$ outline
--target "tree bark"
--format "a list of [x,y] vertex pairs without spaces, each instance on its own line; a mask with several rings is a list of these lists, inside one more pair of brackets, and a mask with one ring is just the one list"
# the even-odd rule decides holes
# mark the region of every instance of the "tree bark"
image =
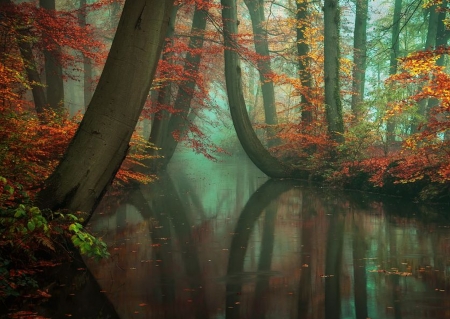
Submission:
[[[25,68],[27,76],[31,89],[37,115],[42,121],[44,111],[47,107],[47,102],[45,94],[44,88],[41,83],[41,79],[36,67],[35,59],[32,51],[32,47],[30,43],[25,40],[21,39],[17,39],[17,42],[21,56],[25,62]],[[27,36],[24,31],[18,31],[21,36],[25,37]]]
[[258,58],[257,65],[260,77],[260,84],[262,92],[265,118],[265,122],[268,126],[266,132],[269,146],[273,146],[277,144],[276,133],[273,126],[278,124],[276,109],[274,87],[274,83],[266,78],[266,76],[272,73],[268,41],[267,36],[267,32],[264,27],[265,20],[264,9],[264,0],[243,0],[249,11],[251,19],[254,40],[255,52],[262,58]]
[[[144,162],[147,168],[155,172],[166,162],[168,162],[164,156],[163,149],[165,143],[165,139],[168,129],[168,124],[171,116],[169,112],[163,108],[170,104],[170,93],[174,84],[170,81],[166,81],[163,85],[157,92],[157,96],[156,103],[158,111],[154,114],[149,137],[149,142],[155,145],[156,149],[150,149],[149,153],[152,157]],[[162,57],[162,61],[168,61],[174,53],[167,50],[172,43],[171,38],[172,40],[175,30],[175,26],[176,18],[179,6],[175,6],[171,14],[170,23],[165,36],[166,40],[164,46]],[[164,71],[160,72],[164,74]]]
[[[41,79],[36,67],[36,62],[32,50],[32,46],[29,40],[27,40],[30,36],[24,27],[28,26],[18,26],[16,29],[17,34],[16,37],[17,45],[19,49],[21,56],[24,61],[24,66],[27,76],[28,81],[31,88],[33,98],[37,115],[42,119],[43,112],[47,106],[47,103],[44,89],[41,84]],[[10,0],[0,0],[0,6],[14,6],[13,2]]]
[[91,213],[100,200],[106,188],[110,184],[126,155],[131,137],[148,94],[160,55],[163,41],[173,4],[173,0],[127,0],[102,74],[89,106],[77,132],[60,163],[52,175],[45,181],[43,189],[39,192],[36,200],[39,207],[54,210],[63,209]]
[[[64,96],[63,72],[62,70],[61,59],[62,51],[60,46],[44,32],[42,41],[43,40],[45,47],[43,51],[45,63],[46,90],[47,102],[51,109],[59,112],[63,110]],[[55,4],[55,0],[39,0],[40,7],[46,10],[50,16],[54,16],[56,8]],[[51,47],[50,51],[47,47]]]
[[301,118],[303,124],[307,125],[311,123],[313,119],[311,107],[312,108],[311,96],[312,90],[312,79],[310,71],[310,67],[309,46],[306,41],[306,28],[309,22],[308,22],[307,18],[309,6],[308,0],[297,1],[297,11],[296,15],[297,25],[297,51],[299,63],[299,77],[301,81],[303,90],[301,94],[302,108]]
[[[447,1],[444,0],[442,4],[440,5],[442,10],[439,13],[437,19],[437,25],[435,37],[435,48],[446,46],[448,41],[449,33],[444,23],[446,16]],[[435,98],[429,98],[427,109],[429,110],[438,105],[439,101]],[[444,66],[445,60],[445,55],[441,55],[437,61],[436,60],[436,65],[440,66]]]
[[367,24],[369,0],[356,0],[356,9],[354,35],[354,59],[352,90],[353,92],[351,104],[351,108],[356,122],[361,118],[361,104],[364,98],[364,92],[366,68],[367,48]]
[[[390,67],[389,74],[393,75],[397,73],[398,62],[399,52],[399,48],[400,40],[399,42],[400,30],[401,11],[402,5],[402,0],[395,0],[394,9],[393,21],[392,32],[391,49],[390,60]],[[386,129],[386,137],[387,149],[389,150],[390,145],[392,145],[395,140],[395,126],[396,126],[394,117],[387,118]]]
[[325,0],[324,5],[324,66],[325,88],[325,100],[326,116],[328,127],[328,132],[330,136],[335,142],[342,143],[344,140],[344,129],[340,91],[339,69],[340,65],[339,59],[340,59],[339,33],[340,23],[340,12],[338,0]]
[[[428,23],[427,34],[425,46],[424,50],[430,50],[434,49],[436,40],[438,21],[438,16],[437,7],[438,6],[434,5],[429,8]],[[418,115],[424,119],[428,119],[428,107],[427,107],[429,99],[423,99],[418,102]],[[420,119],[414,118],[411,127],[411,134],[417,133],[419,131]],[[421,91],[422,87],[418,90]]]
[[244,150],[255,165],[262,171],[269,176],[278,178],[290,176],[291,169],[281,163],[267,151],[259,140],[255,132],[249,119],[243,94],[241,72],[240,61],[237,52],[237,45],[234,38],[237,34],[237,28],[238,22],[237,15],[236,0],[221,0],[222,7],[223,34],[225,50],[224,54],[225,64],[225,75],[227,92],[231,117],[239,140]]
[[[82,53],[83,57],[83,68],[84,72],[83,77],[83,81],[84,105],[86,110],[92,97],[92,90],[91,86],[92,82],[92,68],[91,61],[86,55]],[[78,19],[80,27],[85,28],[87,24],[86,21],[87,17],[86,8],[86,0],[80,0],[78,15]]]
[[164,133],[162,144],[157,146],[161,147],[163,158],[160,163],[160,168],[165,168],[170,161],[174,154],[179,141],[174,137],[173,132],[178,131],[180,137],[184,137],[189,128],[189,116],[191,108],[191,103],[196,85],[196,79],[198,75],[202,55],[199,53],[203,47],[204,41],[204,32],[206,28],[208,13],[208,9],[197,6],[193,18],[191,32],[191,37],[188,45],[189,50],[185,58],[184,74],[190,74],[189,79],[179,86],[176,98],[174,104],[174,109],[178,113],[170,115],[170,119],[167,128]]

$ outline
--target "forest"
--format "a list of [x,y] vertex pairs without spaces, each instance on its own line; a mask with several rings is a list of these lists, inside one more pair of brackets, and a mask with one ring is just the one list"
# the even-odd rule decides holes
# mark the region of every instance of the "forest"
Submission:
[[88,232],[84,227],[104,195],[117,196],[136,185],[152,183],[166,169],[175,153],[181,149],[200,154],[219,165],[222,159],[239,154],[247,156],[267,176],[277,179],[301,179],[337,188],[347,188],[410,198],[418,202],[448,202],[450,198],[450,77],[448,71],[449,8],[446,0],[348,0],[243,0],[12,0],[0,0],[0,232],[0,299],[2,303],[31,289],[35,295],[46,298],[32,277],[38,269],[68,257],[73,247],[89,257],[104,257],[108,255],[105,243]]

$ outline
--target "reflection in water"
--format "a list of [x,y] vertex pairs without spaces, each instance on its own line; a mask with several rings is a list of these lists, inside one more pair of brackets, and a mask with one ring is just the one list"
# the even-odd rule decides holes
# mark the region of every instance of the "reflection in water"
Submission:
[[111,212],[101,208],[91,222],[91,228],[108,242],[113,257],[98,264],[89,261],[90,268],[122,318],[288,318],[321,319],[450,318],[449,278],[450,262],[450,223],[431,219],[439,217],[428,209],[423,220],[419,206],[370,199],[365,195],[310,187],[294,181],[268,181],[246,161],[224,164],[201,162],[201,169],[181,161],[155,183],[135,190],[128,196],[126,203]]

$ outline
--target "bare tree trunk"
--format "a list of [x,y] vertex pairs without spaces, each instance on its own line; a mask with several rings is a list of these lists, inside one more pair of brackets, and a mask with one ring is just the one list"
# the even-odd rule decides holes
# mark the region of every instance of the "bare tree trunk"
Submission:
[[271,177],[290,177],[290,169],[281,163],[266,150],[258,138],[249,119],[243,94],[241,72],[240,61],[237,51],[236,53],[237,45],[235,39],[237,32],[238,21],[237,16],[236,0],[221,0],[222,7],[223,34],[225,50],[224,54],[225,62],[225,75],[227,92],[231,117],[239,140],[244,150],[255,165],[266,174]]
[[[166,160],[163,153],[163,149],[168,129],[168,125],[171,114],[163,107],[169,105],[170,101],[170,95],[173,84],[171,81],[166,81],[163,85],[157,92],[157,97],[156,102],[158,111],[154,114],[150,132],[149,141],[156,146],[156,149],[150,149],[149,153],[153,158],[145,161],[145,165],[152,171],[157,171],[163,164]],[[166,51],[172,43],[171,38],[172,40],[175,30],[175,26],[176,18],[179,6],[175,6],[171,14],[170,23],[165,36],[166,40],[164,47],[162,58],[163,61],[168,61],[173,54],[172,52]]]
[[352,90],[353,92],[351,104],[351,108],[356,122],[361,118],[361,103],[363,102],[365,81],[367,48],[367,24],[369,0],[356,0],[356,9],[354,35],[354,59],[353,75]]
[[278,143],[275,137],[276,133],[273,126],[274,125],[278,124],[276,109],[274,87],[274,83],[266,78],[272,72],[267,34],[265,27],[264,2],[263,0],[244,0],[250,14],[254,40],[255,51],[261,58],[257,59],[257,64],[260,77],[260,83],[263,99],[265,118],[265,123],[269,125],[266,131],[269,146],[273,146]]
[[48,208],[52,210],[65,209],[91,213],[100,200],[106,188],[110,184],[126,155],[132,133],[136,125],[148,94],[160,55],[164,37],[173,5],[173,0],[127,0],[102,74],[89,106],[77,132],[58,167],[46,181],[42,190],[37,196],[37,204],[42,208]]
[[[19,50],[25,64],[25,68],[27,75],[28,81],[30,84],[36,112],[39,118],[43,120],[42,116],[44,111],[47,107],[47,102],[43,86],[41,84],[41,79],[36,67],[36,65],[32,50],[31,44],[21,39],[17,39]],[[26,36],[23,31],[19,31],[19,34]]]
[[[83,82],[84,104],[85,110],[89,104],[92,97],[92,91],[91,87],[92,83],[92,69],[91,60],[83,53],[83,71],[84,69]],[[79,10],[78,15],[78,19],[80,27],[86,27],[87,23],[86,22],[87,17],[86,6],[86,0],[80,0]]]
[[194,14],[191,31],[191,37],[189,43],[189,50],[185,58],[184,72],[190,75],[189,80],[179,86],[176,98],[175,97],[174,108],[178,112],[171,115],[167,129],[164,133],[162,144],[160,145],[164,157],[159,165],[164,169],[172,158],[178,144],[178,140],[174,139],[173,132],[178,131],[180,137],[184,137],[189,128],[190,121],[189,116],[191,109],[191,103],[196,85],[196,80],[199,70],[201,58],[201,54],[198,50],[203,48],[204,38],[204,33],[206,26],[208,15],[208,9],[197,6]]
[[[25,39],[29,38],[29,35],[25,28],[27,26],[18,26],[16,30],[17,34],[16,38],[17,44],[22,58],[24,62],[24,66],[31,89],[37,115],[42,119],[41,115],[42,115],[47,105],[44,89],[41,84],[41,79],[36,67],[36,62],[32,51],[32,47],[30,42]],[[10,0],[0,0],[0,5],[5,6],[14,6],[13,2]]]
[[325,101],[326,115],[328,126],[328,131],[331,138],[338,143],[342,143],[344,140],[344,129],[340,91],[339,68],[340,64],[339,60],[340,56],[339,30],[340,26],[340,12],[338,0],[325,0],[324,5],[324,66],[325,88]]
[[[424,50],[434,49],[436,40],[438,21],[438,17],[437,6],[435,5],[429,8],[427,35],[425,46]],[[418,102],[418,115],[426,120],[428,113],[428,99],[423,99]],[[419,126],[421,121],[418,119],[414,119],[411,125],[411,134],[417,133],[419,130]],[[418,90],[421,91],[422,87]]]
[[[51,50],[45,49],[43,50],[45,62],[46,90],[47,102],[50,108],[56,111],[60,111],[63,109],[64,97],[63,70],[62,72],[61,57],[62,51],[60,46],[52,39],[45,34],[43,34],[43,40],[46,47],[51,47]],[[54,16],[56,8],[55,4],[55,0],[39,0],[40,7],[46,9],[50,16]]]
[[[398,62],[399,52],[399,46],[400,24],[401,16],[402,0],[395,0],[393,20],[392,33],[391,49],[390,60],[390,69],[389,74],[393,75],[397,73]],[[387,121],[386,126],[386,141],[388,150],[395,140],[395,126],[396,126],[394,117],[390,117]]]
[[301,117],[304,124],[307,125],[311,123],[313,118],[311,107],[312,107],[311,98],[312,80],[309,67],[310,67],[310,59],[308,55],[309,51],[309,46],[306,42],[306,37],[305,33],[308,22],[307,18],[309,6],[308,0],[297,1],[297,11],[296,15],[297,25],[297,51],[299,62],[299,77],[302,83],[303,91],[301,95],[302,109]]

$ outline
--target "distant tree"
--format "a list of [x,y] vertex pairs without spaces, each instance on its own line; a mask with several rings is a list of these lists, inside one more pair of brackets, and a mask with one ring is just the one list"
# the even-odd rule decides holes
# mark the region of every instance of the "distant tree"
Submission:
[[[397,73],[399,53],[400,41],[400,28],[401,18],[402,0],[395,0],[394,9],[392,28],[392,33],[390,53],[390,64],[389,75],[393,75]],[[388,149],[391,144],[392,145],[395,140],[395,119],[392,115],[387,119],[386,128],[386,142]]]
[[367,52],[367,25],[369,1],[367,0],[356,0],[356,8],[354,34],[354,44],[353,63],[354,61],[353,73],[352,90],[353,92],[351,104],[352,111],[356,121],[360,120],[361,112],[361,104],[363,101],[364,94]]
[[[92,97],[92,92],[91,85],[93,74],[92,65],[91,59],[84,53],[82,53],[83,57],[83,72],[84,70],[83,79],[83,89],[84,105],[86,109]],[[78,12],[78,18],[79,24],[81,28],[85,28],[87,25],[87,13],[86,8],[87,4],[86,0],[80,0]]]
[[[191,123],[189,116],[193,116],[191,105],[198,79],[204,41],[204,34],[207,22],[209,1],[203,1],[201,4],[197,4],[193,16],[188,46],[188,50],[184,59],[184,64],[183,73],[187,77],[178,86],[178,90],[175,98],[173,104],[172,112],[162,111],[163,114],[156,114],[153,124],[159,125],[153,129],[149,140],[162,150],[158,153],[164,157],[157,159],[159,168],[164,168],[172,158],[179,141],[185,136]],[[165,92],[164,95],[167,96],[169,92]],[[159,123],[162,121],[166,123]]]
[[325,102],[326,116],[328,127],[328,132],[332,140],[340,143],[344,141],[344,128],[340,90],[339,72],[340,70],[340,43],[339,39],[340,19],[339,0],[325,0],[324,5],[324,71],[325,93]]
[[[62,55],[62,51],[61,47],[53,38],[48,36],[44,29],[42,40],[43,42],[43,49],[45,64],[46,92],[47,102],[52,110],[62,110],[64,101],[64,87],[62,63],[61,64]],[[45,9],[49,20],[55,18],[56,12],[56,7],[55,0],[39,0],[39,4],[41,8]]]
[[148,94],[160,55],[165,34],[173,4],[173,0],[127,0],[102,74],[89,106],[76,134],[61,161],[53,173],[45,182],[42,190],[38,193],[36,201],[40,207],[54,210],[63,209],[91,213],[96,206],[118,170],[127,153],[129,142]]
[[[439,12],[436,21],[432,21],[437,23],[434,43],[436,48],[445,47],[447,44],[450,32],[447,29],[445,22],[446,15],[447,1],[445,0],[439,7]],[[439,101],[434,98],[428,99],[427,111],[438,105]],[[445,63],[445,55],[442,54],[436,62],[437,65],[442,67]]]
[[305,124],[309,124],[313,121],[311,108],[312,106],[310,93],[312,86],[312,80],[310,66],[310,58],[308,54],[310,50],[309,45],[307,42],[306,34],[308,22],[307,18],[309,7],[309,0],[296,1],[297,39],[297,48],[299,71],[299,77],[304,88],[301,94],[302,108],[302,122]]

